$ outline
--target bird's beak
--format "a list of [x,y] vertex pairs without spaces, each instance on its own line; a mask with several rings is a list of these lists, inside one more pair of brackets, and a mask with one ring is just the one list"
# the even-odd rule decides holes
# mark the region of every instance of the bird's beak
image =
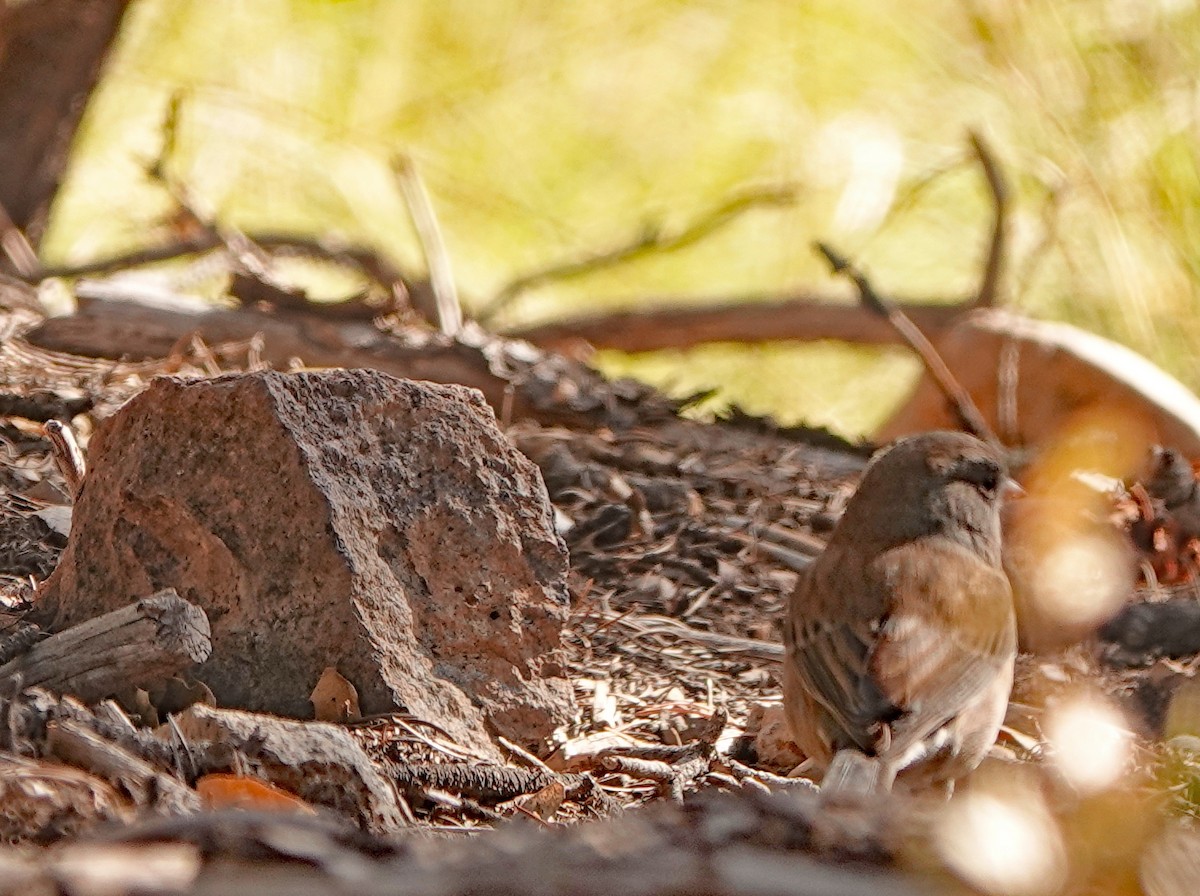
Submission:
[[1002,499],[1009,500],[1022,497],[1026,495],[1026,491],[1016,480],[1006,476],[1001,482],[999,491]]

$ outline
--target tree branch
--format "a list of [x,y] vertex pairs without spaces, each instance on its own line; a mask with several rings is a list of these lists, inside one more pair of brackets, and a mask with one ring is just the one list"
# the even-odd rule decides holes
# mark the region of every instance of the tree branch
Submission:
[[[827,339],[869,344],[906,344],[888,323],[860,307],[809,291],[782,297],[747,296],[702,306],[683,304],[683,300],[668,298],[646,299],[642,304],[653,310],[624,311],[559,321],[507,331],[505,335],[530,342],[547,349],[562,351],[584,342],[596,348],[635,352],[687,348],[709,342],[759,343],[781,341],[807,341]],[[973,305],[971,300],[960,299],[952,303],[893,303],[928,334],[945,330]]]
[[885,319],[921,359],[927,371],[953,407],[962,427],[979,438],[998,446],[1000,442],[969,394],[959,383],[925,334],[895,305],[878,295],[865,275],[845,258],[823,243],[817,243],[816,248],[828,261],[834,273],[845,276],[854,282],[859,292],[861,302],[870,312]]
[[994,215],[991,239],[975,301],[976,307],[991,307],[995,305],[1006,254],[1007,224],[1010,192],[1002,170],[984,138],[976,132],[970,132],[969,140],[986,178],[993,203]]
[[777,187],[750,190],[731,197],[676,233],[664,233],[660,224],[648,224],[641,233],[623,245],[576,260],[556,263],[522,276],[506,285],[478,315],[479,322],[487,327],[524,292],[551,282],[573,279],[636,260],[652,254],[664,254],[688,247],[705,238],[749,210],[764,206],[784,206],[794,201],[794,189]]

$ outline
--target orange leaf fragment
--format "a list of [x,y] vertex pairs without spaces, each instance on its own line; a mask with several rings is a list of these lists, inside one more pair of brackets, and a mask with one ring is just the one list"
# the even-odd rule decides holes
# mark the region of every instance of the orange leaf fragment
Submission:
[[211,773],[203,776],[197,780],[195,788],[209,808],[234,808],[264,810],[293,811],[315,814],[315,809],[299,797],[271,784],[248,777],[224,773]]

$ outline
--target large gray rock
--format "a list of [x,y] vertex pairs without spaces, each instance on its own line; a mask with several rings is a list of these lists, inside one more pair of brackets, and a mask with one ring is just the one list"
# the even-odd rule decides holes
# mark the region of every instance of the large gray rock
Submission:
[[460,743],[491,753],[485,720],[502,734],[534,748],[571,714],[570,688],[561,675],[561,634],[568,610],[566,550],[554,530],[551,507],[536,467],[510,446],[478,392],[471,389],[414,382],[367,370],[232,375],[202,382],[160,378],[101,427],[91,442],[88,475],[75,509],[71,539],[44,597],[59,629],[169,586],[203,608],[212,623],[213,654],[198,672],[223,705],[311,717],[308,695],[326,667],[333,666],[357,687],[364,714],[400,707],[443,728]]

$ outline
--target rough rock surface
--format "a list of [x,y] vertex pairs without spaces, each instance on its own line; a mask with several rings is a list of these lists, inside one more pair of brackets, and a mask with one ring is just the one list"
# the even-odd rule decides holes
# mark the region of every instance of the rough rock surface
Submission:
[[197,672],[223,705],[311,718],[308,695],[326,667],[334,667],[357,687],[363,714],[402,708],[441,727],[460,743],[493,754],[486,723],[505,736],[533,747],[570,716],[570,690],[560,670],[562,629],[568,613],[566,550],[553,528],[552,510],[536,467],[509,444],[477,391],[415,382],[364,369],[321,372],[244,374],[203,381],[159,378],[101,427],[91,442],[87,480],[77,503],[70,542],[46,589],[45,608],[57,630],[168,586],[203,608],[213,625],[213,655]]

